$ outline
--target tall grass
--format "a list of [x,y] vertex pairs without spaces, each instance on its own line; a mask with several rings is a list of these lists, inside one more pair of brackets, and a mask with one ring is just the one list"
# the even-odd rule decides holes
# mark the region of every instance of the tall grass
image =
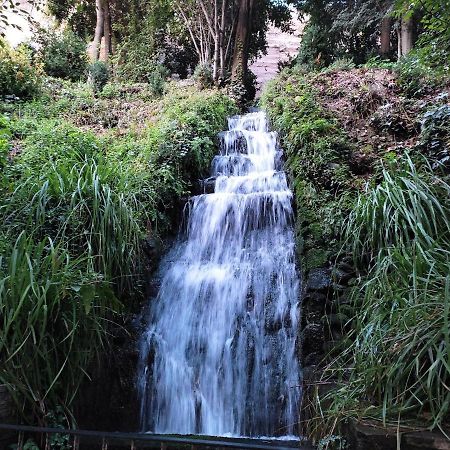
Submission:
[[353,299],[354,310],[352,344],[327,368],[327,374],[339,378],[338,386],[321,400],[329,403],[328,412],[319,412],[320,419],[327,418],[330,426],[340,419],[350,416],[379,418],[385,423],[400,421],[433,429],[439,427],[450,420],[450,186],[447,180],[436,175],[426,163],[421,163],[420,171],[408,155],[397,170],[384,170],[382,182],[365,195],[361,195],[356,208],[348,219],[345,230],[348,245],[352,248],[353,256],[360,273],[359,283],[355,289]]
[[104,341],[109,308],[116,309],[118,302],[110,286],[101,275],[91,270],[89,258],[72,258],[67,250],[57,245],[49,238],[37,242],[23,231],[6,254],[0,257],[0,354],[2,358],[0,369],[0,383],[7,385],[19,408],[27,418],[42,417],[48,412],[49,405],[59,405],[70,406],[83,378],[82,374]]

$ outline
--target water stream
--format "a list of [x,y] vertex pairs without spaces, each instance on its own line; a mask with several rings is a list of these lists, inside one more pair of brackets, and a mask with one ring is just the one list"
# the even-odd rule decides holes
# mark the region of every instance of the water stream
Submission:
[[157,298],[151,300],[147,328],[141,340],[139,374],[142,426],[145,431],[180,434],[201,434],[223,436],[280,436],[296,435],[300,397],[300,371],[296,354],[296,338],[299,316],[299,278],[296,270],[292,224],[292,195],[281,167],[281,151],[278,146],[276,133],[269,132],[265,113],[258,112],[229,118],[229,130],[220,134],[220,154],[213,159],[212,174],[215,179],[214,192],[193,197],[187,207],[187,228],[161,266],[162,284]]

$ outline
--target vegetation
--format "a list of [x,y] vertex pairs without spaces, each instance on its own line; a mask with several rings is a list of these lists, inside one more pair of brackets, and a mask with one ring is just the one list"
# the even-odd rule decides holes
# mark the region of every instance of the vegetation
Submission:
[[0,38],[0,97],[13,96],[26,99],[33,97],[39,94],[42,80],[42,71],[40,65],[32,65],[31,60],[31,56],[24,46],[12,50],[7,43]]
[[268,111],[274,127],[282,133],[287,167],[297,201],[297,241],[305,270],[323,263],[338,249],[337,232],[342,224],[347,209],[346,194],[351,188],[351,177],[349,165],[350,147],[337,121],[321,107],[316,98],[317,94],[308,75],[294,69],[285,71],[267,87],[262,99],[262,105]]
[[[104,107],[107,111],[116,98],[96,99],[88,86],[53,82],[43,97],[30,104],[0,104],[4,114],[1,124],[2,201],[0,205],[0,303],[2,322],[0,337],[2,359],[0,383],[7,385],[26,420],[45,422],[49,412],[62,406],[70,418],[71,408],[81,383],[92,368],[96,355],[108,344],[107,335],[118,314],[130,310],[143,293],[143,276],[146,262],[142,250],[145,235],[160,239],[170,231],[180,195],[185,195],[205,172],[214,153],[214,137],[224,126],[226,117],[235,111],[232,102],[220,92],[206,91],[199,93],[193,88],[181,90],[172,85],[166,98],[152,97],[151,106],[160,112],[138,130],[132,123],[118,133],[112,128],[99,129],[96,125],[83,130],[70,123],[90,104],[92,108]],[[141,101],[135,92],[133,101]]]
[[49,31],[41,31],[38,40],[40,46],[39,55],[39,59],[42,63],[45,73],[50,76],[75,81],[85,79],[87,70],[88,60],[86,52],[86,45],[85,41],[70,30],[60,33]]

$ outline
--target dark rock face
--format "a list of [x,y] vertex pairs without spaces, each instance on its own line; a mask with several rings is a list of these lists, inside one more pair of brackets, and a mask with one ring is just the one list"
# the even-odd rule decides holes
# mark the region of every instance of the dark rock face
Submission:
[[210,177],[208,178],[200,181],[201,189],[201,194],[209,194],[214,193],[216,180],[216,177]]
[[134,316],[130,316],[123,325],[112,330],[113,335],[110,349],[101,355],[95,366],[90,369],[91,380],[84,381],[79,394],[75,413],[79,429],[97,429],[95,430],[134,432],[139,430],[139,403],[135,386],[135,382],[138,358],[136,341],[137,337],[136,320]]
[[332,286],[332,281],[329,269],[321,268],[310,269],[310,271],[307,279],[306,288],[307,291],[318,291],[320,292],[325,291]]
[[309,355],[312,353],[316,353],[320,354],[322,352],[324,337],[323,325],[316,323],[311,323],[306,326],[302,332],[302,336],[303,348],[304,355]]
[[377,423],[362,423],[355,421],[349,423],[345,432],[350,449],[355,450],[396,450],[398,439],[400,442],[400,448],[407,450],[450,450],[450,442],[444,435],[439,432],[431,432],[427,431],[413,432],[402,430],[398,433],[395,428],[386,428]]

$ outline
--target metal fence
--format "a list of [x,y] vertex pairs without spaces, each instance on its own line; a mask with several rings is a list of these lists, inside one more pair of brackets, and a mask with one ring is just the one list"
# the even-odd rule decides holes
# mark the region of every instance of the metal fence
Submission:
[[39,427],[5,424],[0,424],[0,436],[2,430],[17,434],[17,450],[24,450],[25,438],[29,436],[39,436],[45,450],[50,450],[51,435],[68,436],[72,450],[89,449],[97,449],[106,450],[114,448],[127,448],[134,450],[141,448],[154,448],[162,450],[179,449],[199,450],[204,449],[236,449],[249,450],[253,449],[266,450],[291,450],[295,448],[303,450],[309,450],[313,448],[306,442],[285,442],[278,440],[273,441],[256,439],[220,438],[187,436],[160,435],[148,433],[133,433],[107,432]]

